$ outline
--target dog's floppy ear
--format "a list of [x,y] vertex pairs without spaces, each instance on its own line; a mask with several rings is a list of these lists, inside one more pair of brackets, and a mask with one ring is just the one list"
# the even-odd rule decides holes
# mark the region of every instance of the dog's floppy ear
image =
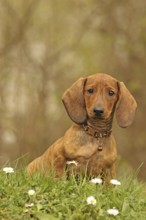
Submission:
[[72,120],[73,121],[78,124],[84,124],[87,118],[87,114],[84,99],[83,93],[84,91],[84,86],[86,82],[86,78],[80,78],[68,89],[64,92],[62,99],[63,102],[67,112],[69,116]]
[[127,88],[126,87],[123,82],[118,82],[119,92],[119,99],[116,110],[116,115],[117,121],[119,126],[125,128],[123,127],[127,127],[132,124],[135,114],[137,106],[137,104],[134,98]]

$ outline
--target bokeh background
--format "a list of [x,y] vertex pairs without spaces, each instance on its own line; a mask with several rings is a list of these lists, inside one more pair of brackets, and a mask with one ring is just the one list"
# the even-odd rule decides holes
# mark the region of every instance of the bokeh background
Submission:
[[124,82],[136,99],[138,103],[138,109],[135,121],[132,126],[126,129],[119,128],[115,121],[114,126],[114,132],[118,145],[118,170],[124,173],[126,169],[134,172],[141,166],[138,177],[146,180],[146,108],[146,13],[146,0],[125,0],[119,1],[113,0],[109,1],[105,0],[39,0],[17,0],[13,1],[9,0],[0,0],[0,165],[5,165],[8,161],[12,161],[25,156],[30,160],[41,154],[47,147],[59,137],[63,135],[65,130],[72,124],[66,113],[63,105],[61,99],[63,92],[76,80],[82,76],[87,76],[99,72],[104,72],[109,74]]

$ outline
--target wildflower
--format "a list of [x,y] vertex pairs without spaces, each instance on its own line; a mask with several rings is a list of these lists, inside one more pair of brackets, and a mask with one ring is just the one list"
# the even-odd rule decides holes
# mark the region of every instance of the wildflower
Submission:
[[35,195],[36,191],[35,193],[35,190],[31,189],[28,191],[28,195],[31,196]]
[[27,208],[30,208],[34,206],[34,203],[29,203],[31,204],[25,204],[26,209]]
[[95,178],[91,180],[91,183],[96,184],[102,184],[103,180],[102,182],[102,179],[98,178]]
[[108,209],[107,212],[109,215],[117,216],[119,213],[119,212],[115,207],[112,209]]
[[3,168],[3,171],[8,174],[9,173],[14,173],[14,169],[11,167],[7,167]]
[[24,211],[25,214],[29,213],[29,211],[30,210],[26,209]]
[[88,206],[89,204],[96,205],[96,199],[92,196],[91,196],[87,198],[87,201],[86,199]]
[[73,165],[77,166],[78,164],[78,162],[74,160],[70,161],[67,161],[66,164],[69,165],[73,164]]
[[116,185],[121,185],[121,182],[115,179],[112,179],[110,182],[111,184]]

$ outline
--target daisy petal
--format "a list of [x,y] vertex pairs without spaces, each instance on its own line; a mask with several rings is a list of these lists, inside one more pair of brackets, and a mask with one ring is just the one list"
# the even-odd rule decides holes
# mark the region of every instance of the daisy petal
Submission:
[[97,201],[96,200],[93,196],[91,196],[86,199],[88,200],[86,200],[88,205],[93,204],[91,205],[96,205]]
[[4,170],[3,171],[6,173],[14,173],[14,169],[11,167],[6,167],[2,169]]
[[102,179],[98,178],[95,178],[91,180],[91,183],[96,184],[102,184],[103,180],[102,182]]
[[121,185],[121,182],[115,179],[111,179],[113,180],[110,180],[110,183],[114,185]]
[[74,160],[70,161],[67,161],[66,164],[68,165],[72,165],[70,164],[77,166],[78,164],[78,162]]
[[119,211],[115,208],[111,209],[108,209],[107,212],[109,215],[117,216],[119,213]]
[[35,190],[31,189],[28,191],[28,195],[31,196],[35,195],[36,191],[35,193]]

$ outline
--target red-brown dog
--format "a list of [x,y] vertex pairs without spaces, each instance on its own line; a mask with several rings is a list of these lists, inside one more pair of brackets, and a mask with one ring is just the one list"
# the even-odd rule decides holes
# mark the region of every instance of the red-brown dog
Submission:
[[54,168],[57,177],[61,176],[70,162],[68,161],[75,161],[75,165],[72,165],[74,173],[82,173],[91,176],[103,175],[108,181],[115,176],[115,163],[117,155],[116,144],[115,140],[112,134],[112,125],[114,114],[115,113],[117,121],[120,127],[128,127],[133,121],[137,105],[135,100],[123,83],[106,74],[96,74],[85,78],[81,78],[74,83],[70,88],[66,90],[63,96],[63,100],[67,113],[74,123],[67,131],[64,136],[59,139],[45,151],[43,155],[37,158],[28,165],[27,172],[31,174],[37,171],[43,172],[44,174],[48,174]]

